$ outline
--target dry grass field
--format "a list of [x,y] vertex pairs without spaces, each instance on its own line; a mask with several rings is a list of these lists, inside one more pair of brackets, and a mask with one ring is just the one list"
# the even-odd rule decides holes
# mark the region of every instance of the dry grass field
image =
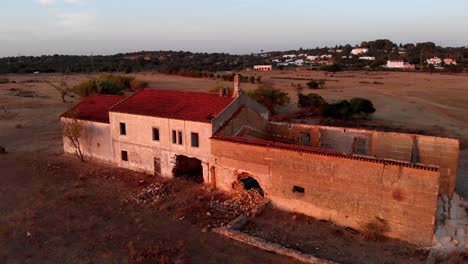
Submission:
[[[64,215],[79,214],[80,206],[69,212],[63,207],[48,203],[47,199],[63,199],[61,192],[67,193],[76,188],[75,183],[80,176],[73,172],[74,178],[66,180],[58,175],[36,174],[35,163],[42,160],[62,159],[62,144],[60,133],[59,115],[79,101],[79,98],[68,98],[66,103],[62,102],[60,94],[54,86],[64,86],[71,87],[85,79],[98,77],[97,75],[30,74],[32,75],[8,75],[2,76],[16,83],[0,84],[0,145],[6,148],[9,153],[0,156],[0,214],[0,262],[2,262],[1,248],[7,244],[11,250],[19,250],[29,243],[35,247],[48,246],[35,241],[35,234],[21,239],[13,245],[1,239],[5,232],[4,225],[11,220],[4,215],[27,214],[30,203],[43,215],[23,216],[34,222],[31,218],[45,216],[50,208],[56,208]],[[244,75],[261,75],[264,80],[273,82],[276,87],[286,90],[291,95],[292,103],[282,111],[294,109],[297,98],[297,90],[296,85],[300,83],[304,88],[302,93],[318,93],[328,101],[364,97],[372,100],[377,110],[371,120],[365,121],[376,127],[390,127],[405,131],[419,131],[429,134],[460,139],[462,146],[458,179],[456,191],[468,199],[468,75],[430,74],[424,73],[370,72],[341,72],[335,74],[311,71],[274,71],[265,73],[245,72]],[[236,243],[225,241],[211,235],[200,235],[199,231],[178,222],[170,232],[187,232],[200,238],[191,238],[187,243],[205,243],[209,245],[223,245],[229,249],[214,256],[208,263],[213,263],[230,255],[246,251],[250,252],[245,257],[231,259],[232,262],[253,263],[257,260],[287,263],[285,259],[253,251]],[[141,80],[148,81],[151,88],[206,91],[215,86],[218,82],[228,86],[233,84],[211,79],[198,79],[164,75],[147,72],[132,75]],[[72,253],[76,260],[87,256],[87,252],[77,249],[83,245],[73,243],[80,240],[80,233],[73,233],[67,245],[53,253],[59,259]],[[102,198],[95,193],[97,185],[91,184],[92,188],[83,192],[94,203],[89,206],[81,204],[83,210],[91,209],[97,212],[107,205],[106,210],[120,209],[120,205],[116,203],[106,205],[97,202]],[[324,89],[316,90],[307,89],[305,83],[310,79],[324,79],[326,84]],[[96,259],[109,260],[110,253],[107,248],[88,249],[103,253]],[[200,260],[204,254],[210,254],[210,248],[206,246],[191,260]],[[109,221],[114,223],[109,228],[119,229],[117,220],[122,215],[112,215]],[[147,217],[154,217],[162,223],[170,220],[149,212]],[[132,232],[139,231],[132,228],[132,219],[124,219],[126,227]],[[168,233],[158,231],[153,234],[167,239],[171,238]],[[92,238],[106,240],[98,233],[84,233]],[[257,84],[243,84],[242,88],[247,90],[256,88]],[[58,232],[49,242],[55,245],[53,241],[63,241]],[[138,233],[133,233],[125,243],[131,240],[138,240]],[[122,246],[113,241],[112,248],[127,248],[126,244]],[[187,253],[197,252],[197,248],[190,244]],[[115,184],[111,184],[103,190],[110,193]],[[94,222],[95,214],[91,211],[87,216]],[[66,247],[75,248],[76,252],[66,252]],[[126,257],[126,251],[119,253],[118,257]],[[152,240],[147,236],[143,236],[143,240]],[[28,258],[17,260],[26,263]],[[137,214],[134,208],[127,209]],[[68,230],[76,231],[71,225]],[[106,224],[95,228],[105,228]],[[178,239],[185,237],[179,233]],[[105,184],[99,180],[96,184]],[[113,194],[104,197],[113,198]],[[34,255],[33,262],[39,256]],[[164,223],[163,228],[170,226]],[[144,222],[148,220],[142,216]],[[102,243],[95,246],[102,247]]]

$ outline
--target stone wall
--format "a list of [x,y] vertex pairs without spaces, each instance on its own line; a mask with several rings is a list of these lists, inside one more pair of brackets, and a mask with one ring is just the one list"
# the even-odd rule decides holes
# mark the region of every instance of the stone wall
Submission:
[[[213,138],[211,147],[217,187],[226,190],[230,190],[238,175],[245,172],[251,175],[259,182],[267,197],[278,207],[319,218],[333,221],[340,225],[357,228],[376,217],[384,218],[390,225],[389,236],[424,245],[430,245],[432,240],[439,187],[439,172],[435,170],[418,169],[410,167],[385,164],[381,162],[314,154],[268,147],[229,142]],[[294,192],[293,186],[304,188],[304,193]]]
[[267,120],[262,117],[255,111],[247,107],[242,107],[238,112],[234,114],[235,118],[232,119],[224,125],[223,129],[218,134],[225,136],[229,135],[242,136],[250,136],[260,138],[266,137],[266,128],[268,124],[268,120]]
[[[455,139],[400,133],[381,132],[377,131],[337,127],[332,127],[316,125],[294,124],[275,122],[271,122],[267,129],[268,133],[272,135],[280,141],[300,144],[300,133],[310,133],[311,137],[311,145],[317,147],[339,151],[348,154],[353,154],[353,145],[356,138],[364,139],[366,151],[365,156],[409,162],[413,162],[426,165],[440,167],[440,193],[449,195],[453,194],[455,186],[458,166],[459,148],[459,141]],[[418,157],[413,159],[415,155]]]

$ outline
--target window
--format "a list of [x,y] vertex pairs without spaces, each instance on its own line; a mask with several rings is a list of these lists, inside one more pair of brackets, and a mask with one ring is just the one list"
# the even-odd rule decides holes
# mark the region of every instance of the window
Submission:
[[355,137],[354,139],[353,146],[354,147],[353,151],[355,154],[362,155],[367,155],[367,142],[366,138]]
[[191,135],[191,146],[194,147],[199,147],[199,135],[198,133],[192,132]]
[[177,143],[177,138],[176,131],[174,130],[172,130],[172,143],[175,144]]
[[305,189],[303,187],[297,186],[293,186],[292,191],[295,193],[303,193],[301,194],[305,193]]
[[128,155],[127,151],[123,151],[122,149],[121,153],[121,157],[122,161],[128,161]]
[[153,140],[155,141],[159,141],[159,129],[157,128],[153,128]]
[[310,138],[310,133],[300,133],[301,139],[301,145],[310,145],[310,141],[311,137]]
[[183,144],[182,137],[182,132],[180,131],[178,131],[178,144],[181,145]]
[[120,135],[126,135],[126,124],[124,123],[120,123]]

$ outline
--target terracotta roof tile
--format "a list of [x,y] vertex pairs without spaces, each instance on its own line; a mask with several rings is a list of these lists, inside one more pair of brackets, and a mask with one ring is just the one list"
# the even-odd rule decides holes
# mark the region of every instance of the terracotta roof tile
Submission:
[[214,117],[227,107],[234,99],[230,97],[221,97],[216,94],[201,92],[195,92],[168,90],[149,89],[142,89],[113,107],[110,111],[115,112],[158,117],[209,123],[212,117]]
[[62,114],[61,117],[74,117],[81,120],[85,120],[105,123],[109,123],[109,109],[116,104],[121,101],[125,98],[125,96],[113,95],[107,95],[95,94],[86,98],[82,101],[69,110]]

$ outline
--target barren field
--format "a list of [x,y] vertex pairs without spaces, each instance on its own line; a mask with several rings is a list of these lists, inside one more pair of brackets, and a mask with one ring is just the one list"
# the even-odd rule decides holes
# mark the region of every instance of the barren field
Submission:
[[[120,203],[128,194],[142,189],[156,181],[151,178],[132,178],[115,179],[88,175],[94,168],[89,164],[80,169],[76,161],[62,156],[59,115],[77,102],[79,98],[68,98],[66,104],[61,101],[60,94],[54,86],[72,86],[87,78],[94,78],[99,75],[86,75],[33,74],[1,76],[17,83],[0,84],[0,145],[6,148],[9,154],[0,155],[0,262],[24,263],[51,262],[128,262],[141,255],[161,257],[167,262],[182,260],[189,263],[199,262],[214,263],[224,262],[239,263],[291,263],[291,260],[245,246],[202,231],[200,224],[214,224],[203,218],[178,220],[171,208],[177,208],[180,204],[168,205],[163,214],[158,210],[145,210],[147,205]],[[462,147],[456,191],[468,199],[468,75],[455,75],[416,73],[367,72],[344,72],[335,74],[307,71],[274,72],[264,73],[245,72],[245,75],[262,75],[264,80],[270,80],[279,88],[287,90],[293,102],[287,109],[294,109],[298,90],[290,84],[301,83],[304,88],[308,79],[326,79],[325,89],[317,90],[302,89],[304,93],[317,93],[330,101],[355,97],[365,97],[373,101],[377,111],[365,125],[376,127],[390,127],[405,131],[419,131],[429,134],[460,139]],[[149,82],[152,88],[207,91],[219,82],[227,86],[231,83],[208,79],[197,79],[151,73],[137,73],[135,77]],[[399,256],[419,256],[413,249],[411,253],[397,250]],[[243,84],[242,89],[254,89],[256,84]],[[264,232],[251,225],[249,231],[254,232]],[[283,243],[296,242],[287,237],[283,237]],[[266,231],[275,230],[275,226],[266,226]]]

